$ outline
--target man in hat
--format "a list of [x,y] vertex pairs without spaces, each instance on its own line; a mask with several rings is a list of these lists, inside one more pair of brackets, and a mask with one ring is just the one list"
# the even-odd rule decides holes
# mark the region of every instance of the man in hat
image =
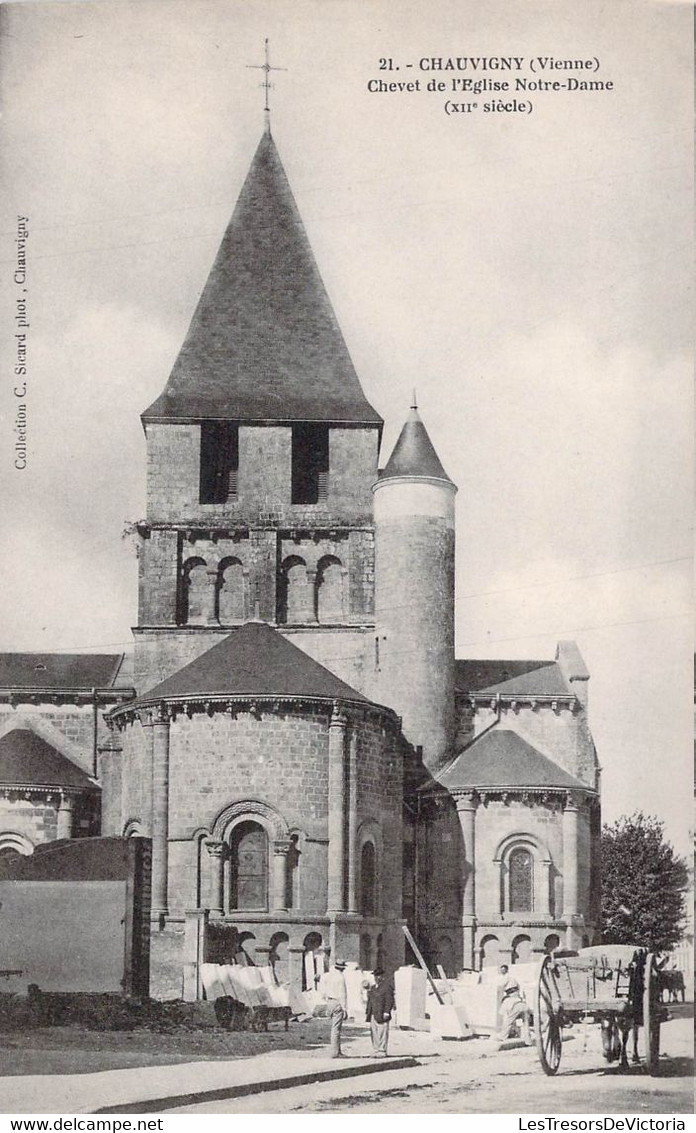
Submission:
[[322,989],[326,996],[329,1017],[331,1021],[330,1046],[330,1057],[335,1058],[342,1057],[341,1046],[341,1032],[343,1023],[347,1016],[346,1004],[347,1000],[347,994],[344,973],[346,966],[345,960],[336,959],[332,967],[322,981]]
[[373,986],[369,987],[367,994],[366,1019],[370,1024],[373,1052],[376,1057],[387,1057],[387,1049],[389,1030],[389,1025],[394,1007],[394,996],[391,984],[385,977],[385,971],[379,967],[373,971],[375,982]]

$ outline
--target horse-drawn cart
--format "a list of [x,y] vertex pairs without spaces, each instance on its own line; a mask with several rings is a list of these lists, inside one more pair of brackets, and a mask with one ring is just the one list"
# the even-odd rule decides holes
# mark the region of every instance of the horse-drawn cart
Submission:
[[562,1052],[562,1027],[587,1020],[601,1023],[604,1056],[609,1062],[620,1058],[622,1067],[627,1067],[626,1050],[629,1034],[633,1034],[633,1061],[638,1063],[637,1030],[643,1028],[643,1062],[648,1073],[657,1074],[661,1022],[667,1018],[667,1013],[661,1002],[660,972],[655,955],[642,948],[622,945],[601,945],[575,953],[547,956],[541,966],[535,1002],[533,1006],[537,1049],[541,1065],[546,1074],[553,1075],[559,1070]]

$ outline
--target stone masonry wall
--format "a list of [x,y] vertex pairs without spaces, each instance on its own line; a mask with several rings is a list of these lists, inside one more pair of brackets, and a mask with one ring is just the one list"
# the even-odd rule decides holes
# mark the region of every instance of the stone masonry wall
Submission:
[[[577,708],[572,712],[563,704],[555,711],[550,704],[540,704],[534,709],[521,702],[516,709],[502,702],[499,727],[514,731],[567,772],[591,788],[595,788],[596,759],[584,709]],[[493,723],[497,713],[488,706],[477,705],[474,720],[476,736]]]
[[[55,704],[47,701],[37,704],[19,703],[15,708],[6,703],[0,704],[0,730],[9,724],[19,727],[34,727],[40,735],[55,746],[68,758],[88,774],[93,774],[94,746],[94,709],[92,704]],[[113,705],[107,705],[105,709],[97,708],[97,745],[102,744],[108,735],[103,713]]]
[[38,796],[36,799],[0,799],[0,833],[15,833],[24,837],[34,846],[55,840],[57,836],[57,802],[50,802]]
[[330,428],[329,459],[330,468],[328,497],[324,504],[295,506],[291,502],[291,426],[239,426],[238,496],[224,504],[200,504],[199,499],[200,469],[200,424],[147,424],[148,455],[147,474],[148,520],[155,522],[188,522],[257,524],[268,522],[285,525],[363,524],[372,520],[372,486],[377,476],[378,430],[374,427]]

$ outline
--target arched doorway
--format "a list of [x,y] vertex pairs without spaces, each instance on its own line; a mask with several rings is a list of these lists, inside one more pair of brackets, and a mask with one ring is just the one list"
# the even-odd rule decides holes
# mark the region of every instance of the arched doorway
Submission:
[[531,958],[531,940],[529,936],[525,935],[518,935],[512,940],[511,959],[512,964],[528,962]]
[[494,935],[487,935],[481,940],[480,949],[480,968],[497,967],[499,963],[499,950],[500,946],[499,939]]
[[303,957],[302,990],[315,991],[319,980],[325,969],[323,946],[323,937],[317,932],[311,932],[304,938],[303,945],[304,950]]

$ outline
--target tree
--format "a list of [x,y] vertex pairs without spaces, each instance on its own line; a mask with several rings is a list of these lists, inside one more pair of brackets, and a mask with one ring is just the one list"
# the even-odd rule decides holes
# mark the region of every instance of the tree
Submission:
[[608,943],[626,943],[645,947],[652,951],[669,950],[680,940],[684,909],[684,890],[688,881],[685,861],[677,855],[664,837],[664,825],[658,818],[638,812],[630,816],[623,816],[611,825],[604,825],[601,838],[602,940]]

